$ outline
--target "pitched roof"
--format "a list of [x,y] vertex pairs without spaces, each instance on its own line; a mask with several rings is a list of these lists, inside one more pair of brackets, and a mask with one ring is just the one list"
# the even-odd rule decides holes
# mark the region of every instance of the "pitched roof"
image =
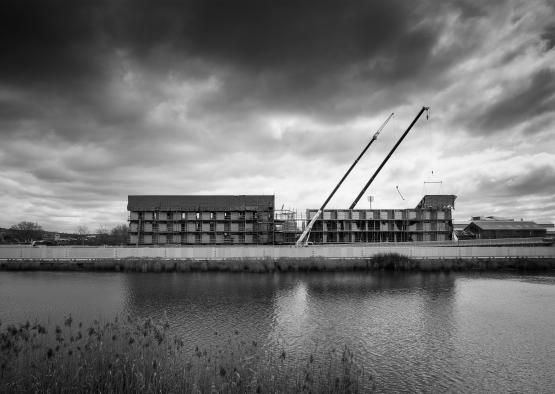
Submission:
[[273,209],[274,205],[275,196],[271,195],[130,195],[128,198],[128,211],[152,211],[156,210],[167,211],[252,211]]
[[533,222],[519,221],[507,221],[485,220],[478,220],[476,221],[472,221],[469,226],[473,224],[483,230],[544,230],[544,227]]
[[514,221],[514,219],[509,218],[505,218],[497,216],[475,216],[477,217],[472,217],[472,220],[475,221],[484,221],[488,220],[503,221]]

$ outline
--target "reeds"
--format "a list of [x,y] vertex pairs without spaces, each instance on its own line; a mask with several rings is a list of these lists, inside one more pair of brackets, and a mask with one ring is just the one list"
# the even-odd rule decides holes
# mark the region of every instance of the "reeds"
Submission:
[[104,323],[96,321],[86,327],[69,317],[61,325],[49,326],[28,323],[4,327],[0,325],[0,392],[63,392],[72,393],[113,392],[117,393],[146,392],[202,393],[209,392],[235,393],[344,392],[353,393],[372,389],[372,377],[357,367],[352,352],[346,347],[340,351],[314,352],[301,360],[290,358],[285,349],[265,348],[254,341],[246,342],[235,332],[223,339],[222,345],[204,349],[192,345],[188,339],[170,335],[169,322],[126,318]]

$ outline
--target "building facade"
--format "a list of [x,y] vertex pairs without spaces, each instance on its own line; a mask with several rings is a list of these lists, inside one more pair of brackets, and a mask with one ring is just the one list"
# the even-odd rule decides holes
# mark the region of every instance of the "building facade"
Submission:
[[[415,209],[380,209],[358,210],[336,209],[324,210],[320,217],[315,223],[309,236],[309,242],[317,244],[367,242],[401,242],[424,241],[442,241],[451,240],[453,231],[452,212],[456,195],[425,195]],[[312,219],[316,213],[317,209],[308,209],[307,214],[307,220]]]
[[241,244],[270,244],[274,242],[274,207],[275,197],[262,195],[175,195],[171,196],[141,195],[128,196],[129,226],[129,243],[133,245],[172,245]]
[[546,227],[529,221],[517,221],[505,219],[501,220],[491,217],[487,218],[478,218],[482,220],[474,220],[465,228],[465,232],[472,234],[474,239],[491,239],[514,238],[524,238],[545,237],[547,232]]

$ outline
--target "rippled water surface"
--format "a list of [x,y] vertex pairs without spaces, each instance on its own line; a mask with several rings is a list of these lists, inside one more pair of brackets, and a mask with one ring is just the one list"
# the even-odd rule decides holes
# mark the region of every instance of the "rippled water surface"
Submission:
[[256,341],[264,346],[285,348],[293,358],[303,357],[309,352],[349,346],[355,353],[357,362],[375,377],[378,391],[421,392],[555,392],[555,274],[521,275],[517,274],[369,273],[255,274],[206,273],[166,274],[39,272],[0,272],[0,319],[2,325],[33,320],[59,322],[70,313],[76,320],[110,319],[117,315],[161,317],[166,314],[171,323],[171,329],[192,345],[215,346],[222,336],[214,333],[232,333],[247,341]]

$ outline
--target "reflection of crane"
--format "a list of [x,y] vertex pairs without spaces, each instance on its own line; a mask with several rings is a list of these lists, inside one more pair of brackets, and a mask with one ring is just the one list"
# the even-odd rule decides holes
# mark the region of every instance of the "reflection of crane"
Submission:
[[353,163],[333,190],[323,204],[319,210],[318,210],[296,242],[296,246],[301,246],[305,237],[308,243],[308,236],[315,222],[321,214],[330,200],[343,182],[355,166],[371,145],[378,137],[383,128],[385,127],[389,120],[393,117],[394,113],[391,113],[389,116],[375,133],[370,141],[363,150]]
[[404,200],[405,200],[398,187],[397,185],[396,188],[396,189],[398,193],[404,202]]
[[378,168],[367,183],[353,202],[349,208],[350,210],[354,209],[354,208],[362,196],[378,174],[383,167],[389,159],[399,145],[403,140],[414,125],[418,120],[424,111],[428,111],[430,107],[423,107],[418,114],[395,145],[390,152],[386,157]]

